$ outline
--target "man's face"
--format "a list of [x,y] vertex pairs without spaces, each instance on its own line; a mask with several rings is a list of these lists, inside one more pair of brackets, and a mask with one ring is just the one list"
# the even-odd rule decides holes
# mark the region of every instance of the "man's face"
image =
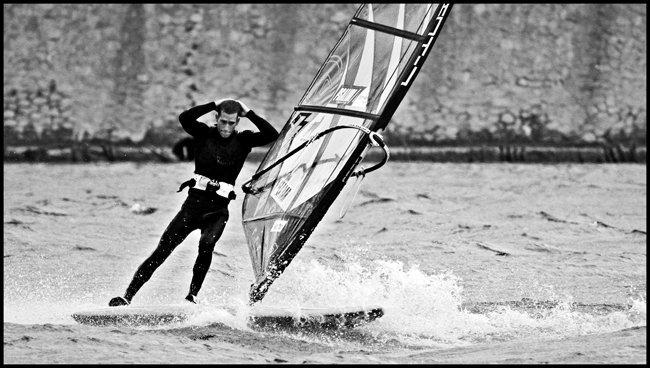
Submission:
[[217,127],[220,134],[223,138],[228,138],[233,132],[239,120],[237,113],[230,114],[222,112],[221,114],[217,114]]

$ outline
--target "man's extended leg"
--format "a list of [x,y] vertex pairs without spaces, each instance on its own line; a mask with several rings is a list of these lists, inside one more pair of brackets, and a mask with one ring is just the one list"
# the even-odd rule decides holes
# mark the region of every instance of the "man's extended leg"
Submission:
[[203,226],[201,228],[201,237],[199,243],[199,252],[193,270],[193,276],[190,287],[189,293],[186,299],[193,302],[200,289],[211,264],[212,254],[216,243],[223,233],[229,215],[226,208],[225,210],[206,215]]
[[162,235],[157,247],[153,252],[139,267],[135,273],[133,278],[125,293],[124,298],[129,302],[139,290],[151,277],[154,272],[166,259],[179,244],[194,230],[198,227],[192,220],[191,213],[186,210],[185,204],[170,223]]

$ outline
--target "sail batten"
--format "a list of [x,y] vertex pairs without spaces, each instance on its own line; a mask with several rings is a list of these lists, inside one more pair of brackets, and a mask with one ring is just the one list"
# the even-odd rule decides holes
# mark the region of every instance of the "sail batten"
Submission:
[[360,6],[310,84],[253,177],[245,186],[246,195],[242,209],[242,221],[247,240],[255,278],[250,295],[251,303],[263,298],[268,288],[293,259],[342,189],[348,179],[362,159],[371,143],[383,143],[374,132],[385,127],[420,69],[429,52],[451,7],[447,4],[365,4]]
[[300,216],[292,215],[285,212],[279,212],[275,213],[264,215],[258,217],[250,218],[242,221],[247,223],[257,221],[265,220],[276,217],[282,216],[289,217],[293,217],[300,218]]
[[385,33],[409,39],[420,42],[426,41],[426,37],[422,35],[403,30],[399,28],[395,28],[377,23],[372,22],[362,19],[354,18],[351,23],[357,26],[366,28]]
[[318,112],[335,114],[354,117],[359,117],[372,120],[377,120],[380,116],[376,114],[366,113],[361,111],[345,109],[341,108],[325,106],[304,105],[300,105],[294,108],[295,111]]

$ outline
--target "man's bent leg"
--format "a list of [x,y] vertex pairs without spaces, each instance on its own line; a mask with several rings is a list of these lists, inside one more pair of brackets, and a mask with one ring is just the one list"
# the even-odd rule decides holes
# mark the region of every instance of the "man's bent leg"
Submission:
[[129,302],[139,290],[151,277],[154,272],[166,259],[179,244],[194,230],[199,226],[192,223],[190,215],[183,206],[179,212],[170,223],[162,235],[157,247],[153,252],[139,267],[136,271],[132,280],[125,293],[124,298]]
[[205,222],[201,229],[201,237],[199,243],[199,252],[193,270],[193,275],[187,300],[193,301],[194,297],[198,294],[210,266],[212,258],[212,253],[216,243],[221,236],[223,232],[228,219],[228,212],[225,210],[217,213],[213,213],[206,216]]

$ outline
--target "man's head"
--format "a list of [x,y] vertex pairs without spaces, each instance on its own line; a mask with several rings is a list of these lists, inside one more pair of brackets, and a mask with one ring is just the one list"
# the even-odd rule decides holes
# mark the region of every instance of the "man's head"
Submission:
[[241,107],[239,103],[233,100],[226,100],[219,105],[216,117],[217,123],[217,127],[220,134],[223,138],[227,138],[231,136],[234,130],[240,119]]

